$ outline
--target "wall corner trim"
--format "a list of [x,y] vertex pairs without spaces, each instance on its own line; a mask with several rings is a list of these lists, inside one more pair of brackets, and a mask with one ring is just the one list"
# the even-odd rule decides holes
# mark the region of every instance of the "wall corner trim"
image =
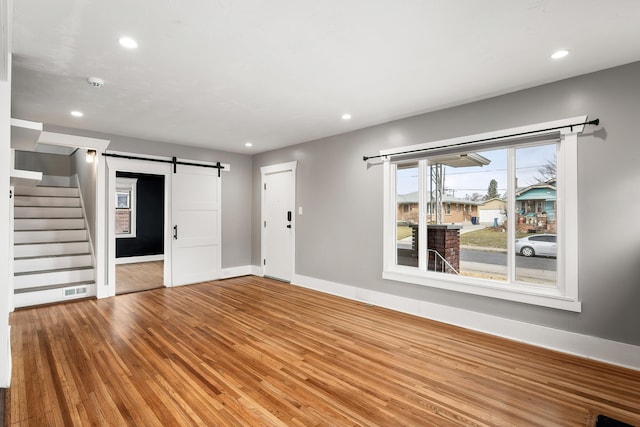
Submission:
[[244,276],[248,275],[252,275],[253,266],[249,265],[243,265],[245,266],[228,267],[224,267],[220,270],[222,270],[222,279],[226,279],[236,277]]
[[301,275],[295,275],[292,284],[330,294],[453,325],[561,352],[640,371],[640,346],[633,345],[548,327],[528,323],[462,309],[365,289]]

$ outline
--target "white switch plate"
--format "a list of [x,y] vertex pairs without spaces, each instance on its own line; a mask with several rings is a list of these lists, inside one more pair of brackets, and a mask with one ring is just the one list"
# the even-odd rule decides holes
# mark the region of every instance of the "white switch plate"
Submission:
[[299,216],[303,215],[303,209],[304,208],[300,207],[298,209],[298,215],[301,215]]

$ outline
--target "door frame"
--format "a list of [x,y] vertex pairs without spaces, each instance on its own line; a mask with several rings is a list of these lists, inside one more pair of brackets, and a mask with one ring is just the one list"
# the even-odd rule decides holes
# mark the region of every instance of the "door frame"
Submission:
[[171,190],[171,178],[172,174],[171,165],[167,164],[137,160],[123,159],[111,157],[105,157],[107,165],[108,184],[107,199],[107,208],[108,236],[107,241],[108,251],[108,258],[107,291],[104,297],[116,296],[116,255],[115,214],[116,171],[159,175],[164,176],[164,221],[163,230],[164,250],[163,283],[164,287],[171,287]]
[[261,263],[260,267],[261,275],[265,276],[265,265],[264,260],[266,256],[266,231],[264,225],[266,218],[266,202],[267,202],[265,189],[266,179],[267,175],[283,172],[291,171],[291,186],[293,194],[293,205],[294,209],[293,220],[291,263],[292,278],[295,274],[295,253],[296,231],[296,220],[295,222],[297,200],[296,196],[297,192],[296,187],[297,178],[296,180],[297,161],[289,162],[260,167],[261,175],[261,220],[260,224],[261,234]]

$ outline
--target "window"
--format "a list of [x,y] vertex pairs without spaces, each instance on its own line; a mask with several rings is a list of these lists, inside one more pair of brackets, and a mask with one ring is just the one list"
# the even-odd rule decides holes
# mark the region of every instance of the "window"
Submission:
[[126,178],[116,177],[116,196],[115,229],[116,238],[129,238],[136,237],[136,201],[137,179],[131,178]]
[[[587,117],[552,122],[385,151],[385,202],[384,259],[383,278],[393,280],[580,312],[581,307],[577,297],[577,134],[583,126],[574,126],[552,131],[541,131],[548,128],[583,122]],[[468,205],[471,215],[451,214],[451,199],[456,205],[455,212]],[[437,148],[403,157],[393,152]],[[410,219],[399,207],[410,202],[414,208]],[[528,137],[510,138],[506,136],[519,133],[542,130]]]

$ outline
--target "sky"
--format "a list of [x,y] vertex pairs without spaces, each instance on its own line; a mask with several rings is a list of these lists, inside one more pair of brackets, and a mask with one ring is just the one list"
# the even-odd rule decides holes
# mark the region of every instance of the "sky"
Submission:
[[[445,188],[446,194],[459,198],[471,197],[474,192],[484,196],[487,192],[491,180],[495,179],[498,184],[498,194],[503,195],[507,189],[507,160],[508,156],[507,149],[475,152],[490,160],[489,164],[484,166],[456,168],[445,166]],[[536,146],[517,148],[515,156],[518,187],[523,187],[537,183],[541,176],[538,170],[550,161],[555,162],[556,143]],[[418,170],[416,163],[416,167],[397,170],[397,194],[406,194],[418,191]]]

